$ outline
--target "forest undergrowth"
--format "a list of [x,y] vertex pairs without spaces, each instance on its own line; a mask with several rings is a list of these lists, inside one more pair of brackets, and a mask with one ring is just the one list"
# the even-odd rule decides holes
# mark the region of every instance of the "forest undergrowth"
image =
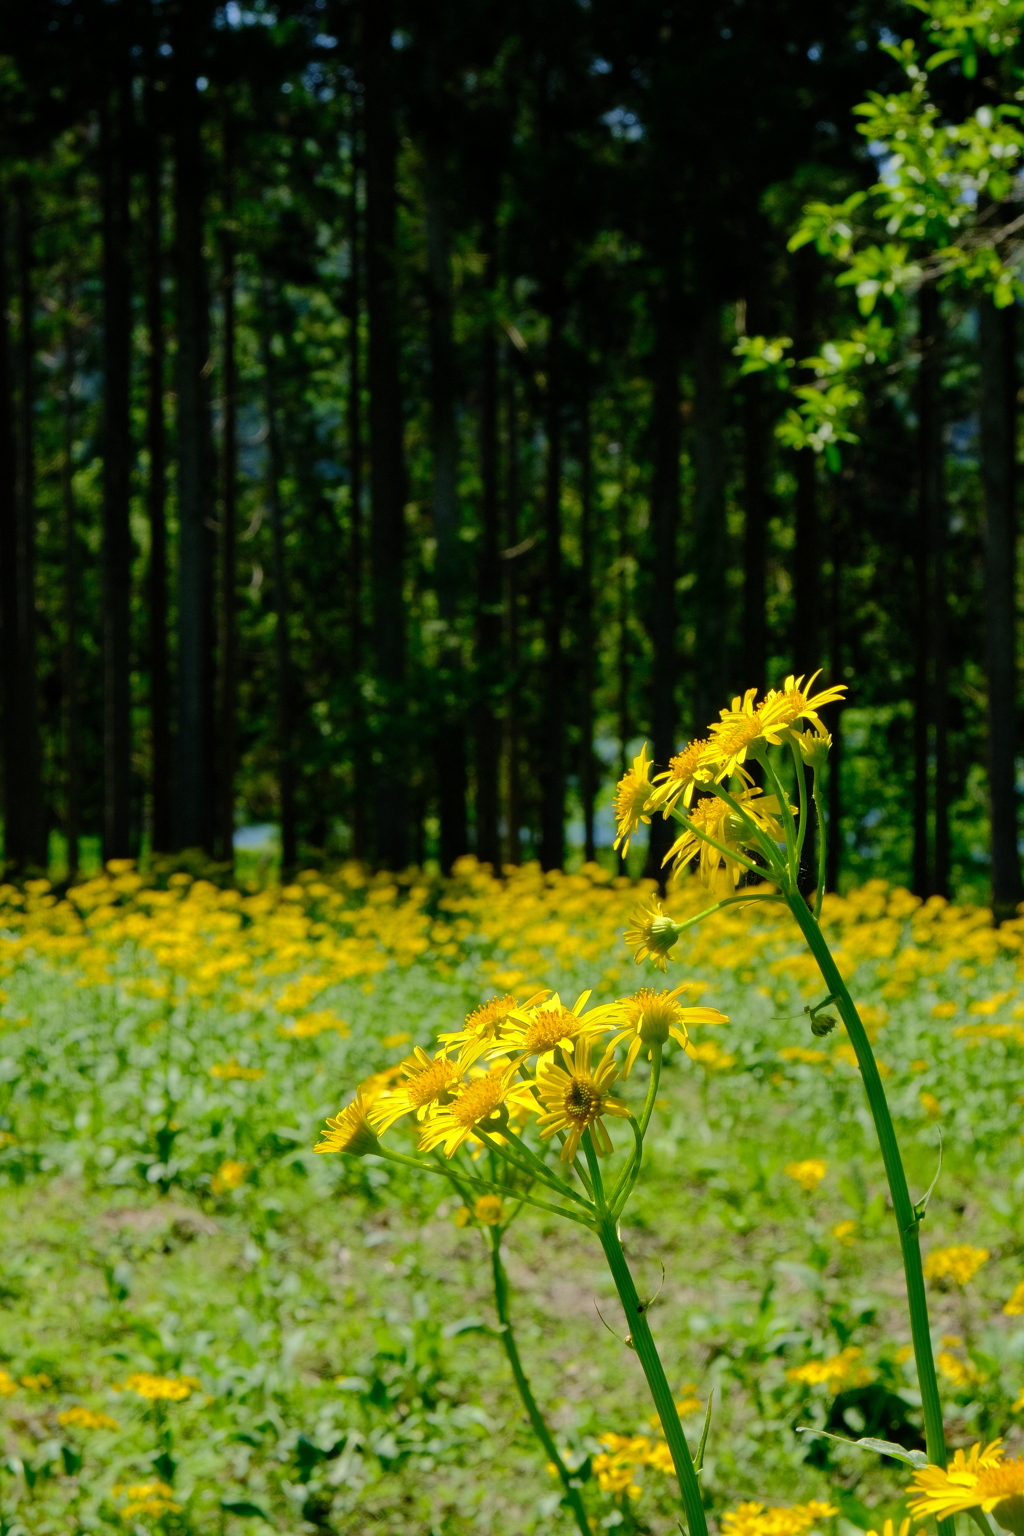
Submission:
[[[4,1534],[109,1530],[507,1535],[569,1530],[560,1488],[530,1435],[494,1325],[486,1206],[468,1211],[444,1185],[372,1156],[358,1161],[314,1156],[316,1132],[357,1080],[385,1072],[496,993],[526,999],[544,987],[609,1002],[649,980],[621,941],[638,889],[591,866],[573,877],[515,869],[503,883],[467,859],[450,879],[306,873],[291,886],[245,894],[180,874],[159,890],[125,863],[59,897],[44,881],[0,889],[0,1198],[5,1239],[0,1274],[0,1393],[4,1432],[0,1511]],[[789,912],[765,905],[715,913],[675,950],[672,980],[701,983],[690,999],[726,1013],[729,1022],[691,1028],[691,1053],[669,1057],[655,1104],[645,1175],[621,1235],[632,1267],[654,1301],[652,1320],[691,1444],[714,1394],[701,1486],[711,1525],[729,1536],[798,1536],[810,1526],[847,1536],[904,1514],[905,1467],[796,1430],[802,1426],[923,1446],[921,1415],[883,1173],[854,1056],[842,1029],[820,1038],[805,1011],[823,987]],[[824,904],[823,926],[875,1045],[916,1200],[943,1166],[921,1229],[948,1443],[1024,1439],[1024,1136],[1024,920],[992,927],[988,914],[873,883]],[[600,1250],[590,1234],[524,1210],[505,1241],[522,1360],[595,1530],[676,1531],[677,1492]],[[697,881],[683,881],[666,902],[677,921],[704,905]]]

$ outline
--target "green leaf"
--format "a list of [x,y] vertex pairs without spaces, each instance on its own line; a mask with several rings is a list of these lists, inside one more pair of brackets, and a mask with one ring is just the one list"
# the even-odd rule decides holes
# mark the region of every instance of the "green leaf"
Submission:
[[268,1523],[272,1523],[269,1516],[260,1506],[248,1501],[221,1500],[220,1506],[223,1511],[236,1515],[242,1518],[258,1518]]
[[863,1437],[857,1440],[853,1440],[833,1434],[827,1431],[806,1426],[798,1426],[796,1430],[798,1434],[809,1434],[834,1441],[834,1442],[868,1450],[897,1459],[915,1468],[922,1468],[929,1464],[925,1453],[915,1450],[909,1450],[893,1442],[873,1437]]

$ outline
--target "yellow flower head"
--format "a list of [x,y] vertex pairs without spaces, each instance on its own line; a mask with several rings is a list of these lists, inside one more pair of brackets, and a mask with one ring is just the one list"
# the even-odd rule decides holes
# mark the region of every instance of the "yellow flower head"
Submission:
[[886,1519],[881,1533],[873,1530],[867,1532],[865,1536],[909,1536],[911,1522],[909,1517],[905,1517],[896,1529],[891,1518]]
[[940,1280],[950,1280],[959,1285],[966,1285],[990,1256],[989,1250],[965,1245],[957,1245],[950,1247],[931,1250],[924,1260],[924,1274],[927,1279]]
[[760,743],[777,745],[783,740],[783,734],[800,720],[808,721],[822,738],[827,734],[817,712],[827,704],[841,699],[847,690],[845,685],[838,685],[813,695],[811,691],[820,671],[806,682],[803,677],[788,676],[781,690],[769,690],[760,704],[755,704],[756,689],[748,690],[742,698],[735,698],[730,709],[721,711],[720,720],[710,727],[711,743],[704,756],[703,765],[718,781],[738,771],[754,747]]
[[507,1124],[509,1111],[519,1107],[533,1112],[537,1108],[530,1085],[517,1081],[517,1064],[500,1062],[487,1073],[465,1082],[451,1102],[435,1109],[425,1122],[419,1144],[421,1150],[428,1151],[442,1144],[445,1156],[451,1157],[478,1129],[499,1135]]
[[173,1490],[170,1485],[158,1480],[135,1485],[114,1485],[114,1495],[127,1497],[129,1501],[121,1510],[122,1516],[127,1519],[142,1515],[157,1518],[166,1513],[179,1513],[183,1507],[172,1499]]
[[559,1047],[568,1048],[580,1039],[596,1037],[611,1028],[617,1016],[616,1005],[603,1005],[587,1010],[586,1005],[591,995],[589,989],[579,996],[571,1009],[565,1008],[557,993],[534,1008],[525,1008],[510,1016],[506,1038],[496,1050],[502,1054],[512,1051],[519,1053],[520,1059],[530,1056],[547,1054]]
[[606,1449],[593,1458],[592,1469],[597,1478],[600,1491],[614,1495],[626,1495],[634,1500],[640,1497],[641,1489],[634,1476],[636,1469],[648,1463],[651,1441],[644,1435],[630,1437],[608,1433],[600,1437],[600,1443]]
[[788,1369],[786,1373],[787,1379],[794,1383],[808,1386],[823,1385],[834,1395],[847,1388],[864,1386],[874,1378],[871,1368],[859,1363],[864,1351],[856,1346],[847,1346],[836,1355],[822,1361],[810,1361],[801,1366]]
[[621,847],[623,854],[628,852],[631,837],[636,833],[641,822],[649,824],[650,818],[647,809],[653,790],[650,774],[652,763],[647,757],[647,746],[645,742],[639,755],[633,759],[632,767],[623,776],[617,785],[614,802],[614,811],[618,833],[614,845],[617,850]]
[[912,1496],[909,1506],[914,1519],[922,1520],[932,1516],[941,1519],[975,1508],[992,1513],[1000,1526],[1018,1536],[1024,1536],[1024,1459],[1005,1459],[1000,1439],[987,1445],[975,1444],[965,1456],[964,1450],[957,1450],[950,1465],[945,1469],[930,1465],[916,1471],[909,1491]]
[[501,1041],[507,1029],[508,1023],[513,1014],[531,1008],[544,999],[546,992],[540,992],[523,1005],[511,994],[492,997],[466,1015],[464,1027],[456,1032],[439,1035],[440,1042],[449,1047],[474,1041],[483,1041],[489,1044]]
[[703,758],[710,744],[706,739],[693,740],[679,753],[670,759],[668,769],[655,776],[654,783],[656,787],[648,803],[648,809],[652,812],[660,809],[666,817],[681,798],[683,805],[689,808],[696,786],[708,783],[712,775],[702,764]]
[[141,1372],[130,1375],[123,1384],[115,1386],[115,1390],[128,1390],[150,1401],[184,1401],[201,1386],[197,1378],[186,1376],[172,1378]]
[[[664,859],[665,864],[672,863],[676,871],[682,870],[698,855],[701,882],[709,887],[723,864],[728,878],[735,887],[743,868],[731,854],[741,854],[756,846],[749,828],[725,801],[711,795],[698,801],[690,810],[689,818],[694,830],[685,828]],[[739,792],[734,798],[751,821],[777,843],[784,842],[784,833],[777,819],[779,808],[776,796],[764,796],[759,788],[753,787]],[[711,838],[721,847],[713,847],[705,837]]]
[[78,1405],[58,1413],[58,1421],[62,1426],[92,1430],[103,1429],[116,1430],[120,1427],[115,1419],[105,1413],[91,1410]]
[[1024,1315],[1024,1280],[1015,1287],[1011,1296],[1003,1307],[1004,1314],[1009,1316]]
[[483,1194],[474,1202],[473,1213],[477,1221],[486,1226],[499,1226],[504,1218],[505,1212],[502,1200],[499,1196],[492,1194]]
[[628,1077],[642,1047],[648,1047],[648,1057],[654,1044],[664,1045],[671,1036],[685,1049],[688,1043],[688,1026],[700,1024],[719,1024],[728,1022],[727,1016],[712,1008],[686,1007],[678,1001],[679,994],[691,988],[685,982],[671,991],[656,991],[645,987],[620,1003],[624,1025],[609,1043],[614,1046],[624,1041],[629,1041],[623,1076]]
[[559,1131],[568,1132],[560,1155],[562,1161],[572,1161],[576,1155],[583,1132],[590,1129],[595,1150],[600,1154],[611,1152],[611,1142],[601,1116],[608,1114],[630,1119],[630,1110],[624,1102],[609,1095],[608,1090],[618,1074],[610,1045],[597,1067],[592,1068],[591,1057],[592,1043],[590,1037],[577,1040],[565,1068],[546,1057],[538,1065],[536,1088],[544,1108],[538,1120],[541,1138],[547,1139]]
[[639,903],[632,913],[630,919],[631,926],[624,932],[625,943],[634,951],[634,961],[638,965],[647,957],[664,973],[667,969],[667,955],[678,939],[679,926],[665,913],[658,898],[650,898],[645,902]]
[[217,1195],[221,1195],[240,1187],[245,1180],[248,1164],[234,1159],[225,1159],[211,1178],[211,1191]]
[[832,737],[827,731],[818,730],[794,734],[803,761],[816,772],[825,767],[832,744]]
[[5,1397],[13,1396],[18,1391],[17,1384],[7,1370],[0,1368],[0,1396]]
[[412,1055],[399,1064],[406,1081],[391,1091],[381,1095],[368,1109],[367,1114],[371,1124],[380,1135],[404,1116],[412,1113],[421,1121],[434,1106],[448,1102],[458,1088],[462,1075],[459,1064],[450,1058],[444,1048],[432,1058],[418,1045]]
[[357,1091],[356,1098],[336,1116],[328,1118],[326,1131],[321,1132],[321,1139],[313,1149],[317,1153],[341,1152],[356,1156],[363,1156],[378,1150],[379,1146],[378,1138],[369,1120],[369,1104],[361,1091]]
[[760,1503],[752,1502],[742,1503],[734,1510],[725,1511],[721,1523],[722,1536],[801,1536],[819,1521],[838,1513],[835,1507],[820,1501],[810,1501],[806,1504],[789,1507],[766,1507]]
[[252,1067],[241,1066],[235,1057],[231,1057],[227,1062],[215,1064],[210,1068],[210,1075],[216,1078],[227,1081],[256,1081],[262,1079],[265,1074],[264,1069]]
[[814,1192],[827,1173],[827,1164],[824,1160],[817,1158],[789,1162],[784,1169],[785,1174],[799,1183],[804,1190],[810,1193]]

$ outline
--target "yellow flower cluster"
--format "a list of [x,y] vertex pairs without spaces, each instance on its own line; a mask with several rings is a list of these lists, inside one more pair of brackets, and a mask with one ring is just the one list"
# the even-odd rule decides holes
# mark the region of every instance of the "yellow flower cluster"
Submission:
[[783,1170],[785,1174],[799,1184],[807,1193],[813,1193],[826,1176],[828,1164],[820,1158],[810,1158],[788,1163]]
[[115,1430],[119,1428],[117,1421],[105,1413],[88,1409],[78,1404],[58,1414],[58,1422],[65,1427],[93,1430],[104,1429]]
[[830,1394],[835,1395],[848,1388],[864,1386],[874,1378],[871,1368],[860,1363],[863,1355],[863,1350],[856,1346],[847,1346],[836,1355],[822,1361],[811,1361],[801,1366],[788,1369],[786,1373],[787,1379],[793,1383],[810,1386],[826,1385]]
[[[630,1118],[629,1107],[609,1091],[621,1072],[627,1076],[640,1051],[663,1047],[671,1039],[689,1048],[688,1024],[728,1022],[717,1010],[683,1005],[679,987],[669,993],[644,990],[614,1003],[588,1008],[591,993],[583,992],[570,1009],[557,996],[540,994],[521,1004],[510,994],[493,997],[467,1015],[463,1028],[440,1035],[439,1048],[432,1056],[420,1046],[400,1064],[401,1082],[377,1078],[360,1083],[354,1101],[332,1120],[314,1151],[364,1155],[379,1148],[378,1137],[406,1118],[417,1128],[422,1152],[440,1147],[449,1159],[468,1142],[478,1146],[489,1137],[504,1137],[534,1115],[541,1140],[561,1136],[561,1160],[570,1162],[576,1157],[583,1134],[589,1131],[595,1150],[602,1155],[612,1149],[604,1117]],[[614,1058],[619,1044],[628,1046],[623,1069]],[[595,1060],[594,1046],[609,1033],[601,1056]]]
[[123,1384],[115,1384],[114,1391],[128,1390],[147,1400],[183,1401],[201,1387],[199,1381],[192,1376],[169,1377],[140,1372],[129,1376]]
[[1003,1529],[1016,1532],[1020,1531],[1024,1494],[1024,1459],[1005,1459],[1001,1439],[987,1445],[975,1444],[967,1453],[958,1448],[946,1470],[930,1465],[916,1471],[909,1490],[912,1495],[909,1506],[912,1514],[919,1521],[933,1516],[940,1520],[973,1509],[992,1514]]
[[736,1509],[725,1511],[721,1522],[721,1536],[803,1536],[819,1521],[839,1513],[835,1507],[821,1501],[811,1501],[805,1504],[788,1507],[769,1507],[757,1502],[742,1503]]
[[174,1501],[172,1496],[174,1491],[170,1485],[162,1481],[154,1480],[133,1485],[115,1485],[113,1492],[116,1497],[125,1497],[128,1501],[119,1512],[126,1519],[142,1516],[157,1518],[167,1513],[180,1513],[182,1505]]
[[990,1256],[989,1250],[965,1245],[957,1245],[946,1248],[932,1249],[924,1260],[924,1273],[926,1278],[934,1280],[950,1280],[962,1286],[968,1283]]
[[638,1499],[642,1490],[636,1479],[636,1473],[647,1466],[661,1472],[674,1475],[674,1468],[668,1446],[664,1440],[655,1440],[646,1435],[623,1436],[613,1433],[607,1433],[599,1438],[604,1450],[593,1458],[592,1468],[602,1492]]

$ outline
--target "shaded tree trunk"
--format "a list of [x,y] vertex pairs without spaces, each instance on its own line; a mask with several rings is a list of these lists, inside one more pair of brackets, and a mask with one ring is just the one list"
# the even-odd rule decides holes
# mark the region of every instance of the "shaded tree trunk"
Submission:
[[212,618],[213,552],[211,488],[213,461],[206,368],[209,355],[209,307],[202,245],[204,192],[199,98],[195,84],[199,69],[194,55],[199,23],[190,7],[185,9],[178,37],[178,75],[175,130],[175,221],[177,297],[177,496],[179,521],[178,596],[178,726],[175,776],[175,840],[179,848],[196,847],[212,852],[215,818],[213,731],[213,631]]
[[[476,750],[476,846],[478,858],[500,874],[501,856],[499,833],[499,774],[501,734],[494,702],[501,669],[502,581],[500,553],[500,518],[498,476],[498,348],[493,319],[489,315],[482,340],[480,390],[481,539],[478,568]],[[494,289],[494,237],[489,240],[488,282]]]
[[131,856],[131,538],[129,516],[131,464],[130,399],[131,342],[131,293],[129,188],[126,161],[131,121],[129,83],[121,78],[111,92],[101,116],[103,335],[103,513],[102,536],[104,718],[104,859]]
[[154,852],[167,852],[173,847],[171,787],[172,753],[170,679],[168,648],[168,593],[166,503],[166,432],[164,406],[165,344],[162,275],[162,162],[160,140],[153,130],[147,167],[146,248],[146,319],[149,351],[146,393],[146,436],[149,464],[146,498],[150,535],[149,567],[147,575],[151,758],[151,838]]
[[[221,513],[219,528],[218,681],[218,821],[217,854],[223,861],[234,862],[235,793],[238,673],[237,606],[237,422],[238,390],[235,324],[236,261],[234,235],[230,227],[223,231],[221,239],[222,271],[222,347],[220,473]],[[228,220],[233,216],[233,147],[229,130],[225,130],[225,197]]]
[[504,723],[506,771],[506,842],[505,862],[514,865],[521,864],[523,818],[521,772],[519,589],[517,554],[520,525],[519,405],[516,373],[505,347],[505,442],[505,548],[503,556],[505,633],[505,670],[507,679]]
[[[618,632],[617,637],[616,682],[618,729],[620,749],[619,776],[624,775],[628,768],[628,749],[632,734],[630,707],[630,661],[629,620],[630,616],[628,566],[629,553],[626,499],[620,491],[617,501],[617,515],[616,519],[618,579],[617,584]],[[626,856],[620,851],[618,857],[618,874],[626,874]]]
[[396,149],[392,72],[392,8],[387,0],[364,0],[366,204],[366,288],[369,331],[369,411],[373,638],[377,679],[379,764],[376,775],[376,858],[386,868],[401,869],[408,861],[408,796],[405,783],[406,763],[404,584],[404,530],[405,476],[402,409],[397,332],[396,207]]
[[[821,558],[816,455],[808,448],[794,453],[794,471],[796,482],[795,509],[794,603],[792,665],[797,674],[810,674],[820,666],[820,598]],[[798,359],[811,355],[814,349],[815,293],[817,269],[813,252],[806,246],[796,256],[794,266],[796,287],[795,300],[795,346]]]
[[63,567],[62,599],[64,636],[62,649],[65,805],[65,831],[68,853],[67,881],[70,886],[78,876],[81,824],[80,721],[80,685],[78,631],[78,557],[73,459],[75,420],[73,388],[75,372],[74,342],[70,316],[72,294],[70,283],[65,295],[66,325],[64,348],[65,368],[63,399],[63,448],[61,464],[61,492]]
[[945,706],[939,695],[945,693],[945,585],[943,580],[945,507],[942,488],[943,450],[940,397],[941,349],[939,297],[933,285],[919,290],[918,461],[918,493],[915,538],[915,580],[917,600],[914,721],[913,890],[924,898],[940,890],[939,848],[945,848],[942,886],[948,881],[948,798],[941,779],[949,772],[945,762]]
[[[272,544],[272,578],[275,615],[275,666],[278,780],[279,784],[282,880],[293,875],[297,862],[297,844],[293,723],[293,686],[290,637],[290,606],[287,577],[284,516],[280,493],[283,470],[276,382],[276,366],[270,332],[264,329],[261,338],[267,424],[268,465],[267,498]],[[267,283],[263,291],[263,310],[265,318],[272,312],[273,296]]]
[[545,575],[543,715],[541,749],[543,762],[540,860],[544,870],[561,869],[564,863],[565,779],[566,758],[563,635],[565,616],[565,599],[561,540],[562,424],[563,314],[560,300],[549,307],[549,325],[545,424],[547,443],[544,498]]
[[767,685],[767,637],[766,604],[767,539],[769,510],[766,483],[767,434],[762,380],[757,374],[743,380],[743,466],[745,511],[743,558],[744,562],[742,664],[737,682],[741,688],[756,686],[760,693]]
[[724,465],[724,402],[722,372],[721,314],[717,306],[711,306],[698,325],[694,354],[695,397],[693,418],[695,482],[696,655],[695,660],[695,735],[702,736],[726,703],[727,672],[726,549]]
[[592,863],[596,857],[595,832],[595,805],[597,786],[594,733],[596,675],[594,601],[593,451],[591,405],[588,389],[584,386],[580,426],[580,600],[578,633],[581,656],[580,757],[579,777],[584,829],[584,859]]
[[[0,674],[3,692],[3,724],[5,863],[15,873],[46,870],[47,857],[36,668],[35,565],[35,521],[32,415],[34,388],[33,296],[31,283],[32,253],[28,193],[23,187],[15,193],[16,216],[11,240],[11,201],[5,196],[0,204],[0,486]],[[9,335],[8,269],[12,243],[16,265],[19,308],[18,346],[13,358]]]
[[[678,670],[676,582],[681,489],[680,478],[681,432],[680,400],[680,319],[678,305],[662,293],[655,307],[656,337],[653,356],[653,393],[651,522],[653,563],[650,631],[652,646],[652,715],[653,757],[659,769],[665,768],[676,749],[678,722],[676,690]],[[651,820],[646,873],[664,886],[663,860],[674,838],[673,823],[658,815]],[[698,449],[700,486],[698,497],[712,493],[708,482],[709,458]],[[708,399],[709,380],[703,375],[697,387],[702,393],[702,406],[718,410],[720,431],[720,408]],[[707,522],[712,515],[707,505],[698,501],[698,516]],[[705,414],[701,416],[702,431],[715,430]],[[703,568],[700,580],[718,579]]]
[[359,132],[357,98],[354,92],[350,94],[351,157],[348,208],[350,264],[345,297],[346,315],[349,327],[348,348],[349,372],[346,408],[350,499],[349,552],[349,601],[351,684],[351,732],[354,785],[351,814],[352,852],[356,859],[366,859],[368,852],[368,829],[366,811],[366,788],[371,780],[367,746],[367,720],[361,688],[364,657],[363,590],[364,543],[363,534],[363,450],[361,326],[361,225],[359,201],[360,173]]
[[979,303],[979,344],[981,375],[980,419],[982,474],[985,507],[984,562],[986,601],[986,662],[988,693],[988,753],[991,832],[991,871],[993,911],[997,921],[1013,915],[1024,894],[1019,863],[1015,763],[1017,741],[1016,672],[1016,402],[1015,319],[1013,307],[998,311],[987,298]]

